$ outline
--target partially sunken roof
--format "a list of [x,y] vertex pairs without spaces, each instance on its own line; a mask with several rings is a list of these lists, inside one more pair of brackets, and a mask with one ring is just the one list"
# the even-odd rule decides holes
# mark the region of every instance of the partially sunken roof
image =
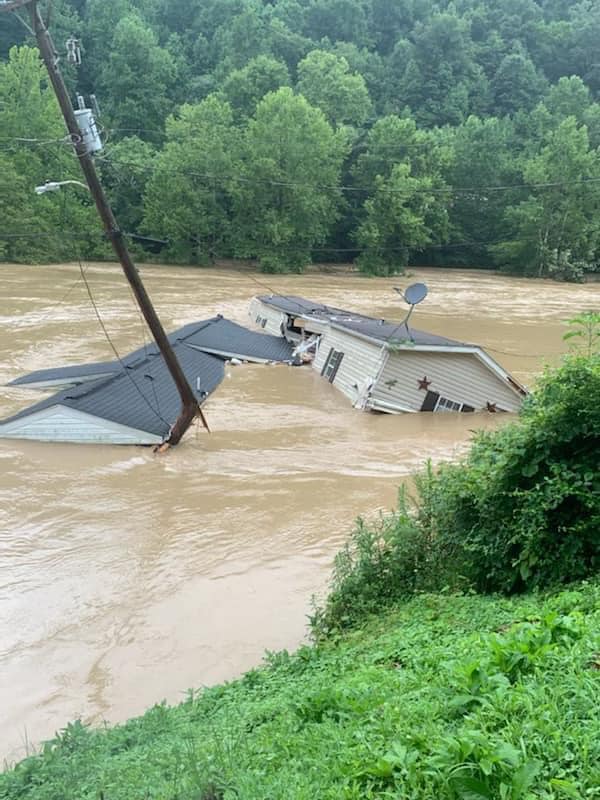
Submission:
[[401,322],[390,321],[369,317],[362,314],[340,309],[312,301],[298,296],[265,295],[258,298],[264,303],[272,306],[288,314],[296,314],[300,316],[310,316],[330,322],[331,324],[385,343],[396,344],[414,344],[426,346],[465,346],[464,343],[441,336],[416,329]]
[[186,336],[185,340],[186,344],[204,351],[218,354],[228,357],[236,357],[242,360],[254,360],[280,362],[294,362],[293,351],[293,345],[282,337],[252,331],[220,316],[209,325],[202,327]]
[[[1,422],[12,422],[53,406],[63,406],[161,437],[166,436],[181,410],[181,398],[161,354],[152,354],[132,368],[122,370],[116,375],[63,390]],[[223,360],[193,349],[182,343],[176,343],[173,349],[189,383],[200,403],[217,387],[224,377],[224,364]]]
[[389,344],[414,344],[428,346],[465,346],[463,343],[438,335],[416,329],[409,325],[402,323],[383,321],[367,318],[353,317],[349,319],[332,319],[332,324]]
[[257,298],[261,301],[289,314],[308,315],[326,317],[332,314],[349,314],[350,312],[345,311],[317,302],[297,296],[289,295],[284,296],[280,295],[264,295]]
[[58,383],[71,383],[75,384],[83,381],[110,375],[122,369],[118,361],[112,362],[101,362],[38,370],[19,377],[7,384],[9,386],[26,386],[31,384]]
[[[293,362],[293,346],[281,337],[251,331],[219,315],[211,319],[186,325],[169,334],[168,338],[172,345],[182,342],[203,351],[221,355],[228,358],[235,357],[241,360],[253,360],[281,362]],[[142,362],[149,356],[158,354],[158,347],[153,343],[127,354],[119,361],[100,362],[38,370],[17,378],[7,385],[12,386],[20,386],[52,384],[74,385],[121,372],[124,366],[130,369]]]
[[[54,381],[71,386],[1,422],[0,425],[15,421],[52,407],[62,406],[163,438],[167,436],[181,409],[181,400],[175,384],[155,344],[139,349],[117,361],[41,370],[14,381],[12,385],[31,385]],[[168,335],[176,356],[200,405],[223,379],[225,358],[236,357],[242,360],[276,361],[293,363],[293,346],[282,338],[248,330],[220,316],[187,325]]]

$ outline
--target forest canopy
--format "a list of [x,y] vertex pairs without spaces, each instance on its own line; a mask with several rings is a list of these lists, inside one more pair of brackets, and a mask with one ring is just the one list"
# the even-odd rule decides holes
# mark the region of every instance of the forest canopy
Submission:
[[[121,226],[127,233],[164,242],[159,258],[180,263],[207,264],[220,257],[256,259],[265,271],[300,271],[311,262],[354,262],[365,272],[392,274],[411,264],[499,268],[519,274],[576,279],[600,268],[600,68],[596,54],[600,30],[600,0],[569,3],[564,0],[437,0],[53,0],[43,7],[71,92],[97,97],[104,150],[95,158]],[[0,259],[26,262],[107,255],[107,249],[88,197],[77,189],[39,196],[32,189],[41,182],[77,176],[78,167],[30,33],[12,13],[0,18]],[[77,67],[66,60],[66,40],[77,39],[83,63]]]

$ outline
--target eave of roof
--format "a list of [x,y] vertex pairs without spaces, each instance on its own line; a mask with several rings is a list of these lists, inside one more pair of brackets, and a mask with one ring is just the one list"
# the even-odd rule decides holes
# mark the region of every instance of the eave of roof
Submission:
[[[416,329],[403,323],[389,322],[312,302],[304,298],[293,296],[268,296],[264,295],[257,298],[263,302],[288,313],[296,313],[305,320],[316,319],[320,321],[327,321],[330,327],[352,336],[362,339],[376,346],[385,348],[389,351],[451,352],[471,354],[478,358],[489,369],[509,385],[516,394],[523,396],[529,392],[505,370],[480,346],[461,342],[438,335]],[[401,336],[403,329],[407,335]],[[314,312],[306,311],[312,308]]]
[[[68,387],[4,420],[0,424],[12,422],[51,407],[61,405],[103,419],[158,436],[166,436],[179,413],[181,405],[179,394],[157,346],[152,344],[132,352],[118,361],[41,370],[13,381],[12,385],[31,385],[44,379],[58,381],[62,378]],[[224,378],[224,358],[229,357],[267,362],[276,361],[293,364],[293,346],[283,338],[251,331],[218,315],[211,319],[186,325],[169,335],[169,340],[200,405]]]
[[[65,389],[0,422],[6,423],[21,419],[46,408],[61,405],[81,411],[93,416],[163,437],[167,435],[181,408],[181,400],[175,384],[160,354],[153,354],[133,368],[124,370],[108,378],[88,382],[72,388]],[[191,348],[182,343],[176,343],[173,349],[200,405],[224,378],[224,364],[222,360]]]
[[367,338],[381,345],[391,340],[395,344],[401,344],[406,341],[408,345],[413,344],[456,346],[468,346],[463,343],[435,334],[428,333],[411,327],[407,329],[403,322],[387,321],[311,301],[301,297],[276,295],[272,296],[262,295],[257,298],[264,303],[287,313],[296,315],[307,320],[315,319],[328,322],[332,327],[342,329],[351,334]]

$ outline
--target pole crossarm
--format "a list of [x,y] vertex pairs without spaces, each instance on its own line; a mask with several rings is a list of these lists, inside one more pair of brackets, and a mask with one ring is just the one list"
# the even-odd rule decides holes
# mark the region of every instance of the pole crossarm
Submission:
[[20,8],[30,4],[33,0],[0,0],[0,12],[7,12],[14,11]]

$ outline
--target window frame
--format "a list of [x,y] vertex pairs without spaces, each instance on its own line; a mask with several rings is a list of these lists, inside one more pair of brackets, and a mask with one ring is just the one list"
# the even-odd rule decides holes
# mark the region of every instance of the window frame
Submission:
[[331,347],[328,354],[321,371],[321,376],[325,377],[330,383],[333,383],[345,354],[341,351],[335,350],[335,348]]

